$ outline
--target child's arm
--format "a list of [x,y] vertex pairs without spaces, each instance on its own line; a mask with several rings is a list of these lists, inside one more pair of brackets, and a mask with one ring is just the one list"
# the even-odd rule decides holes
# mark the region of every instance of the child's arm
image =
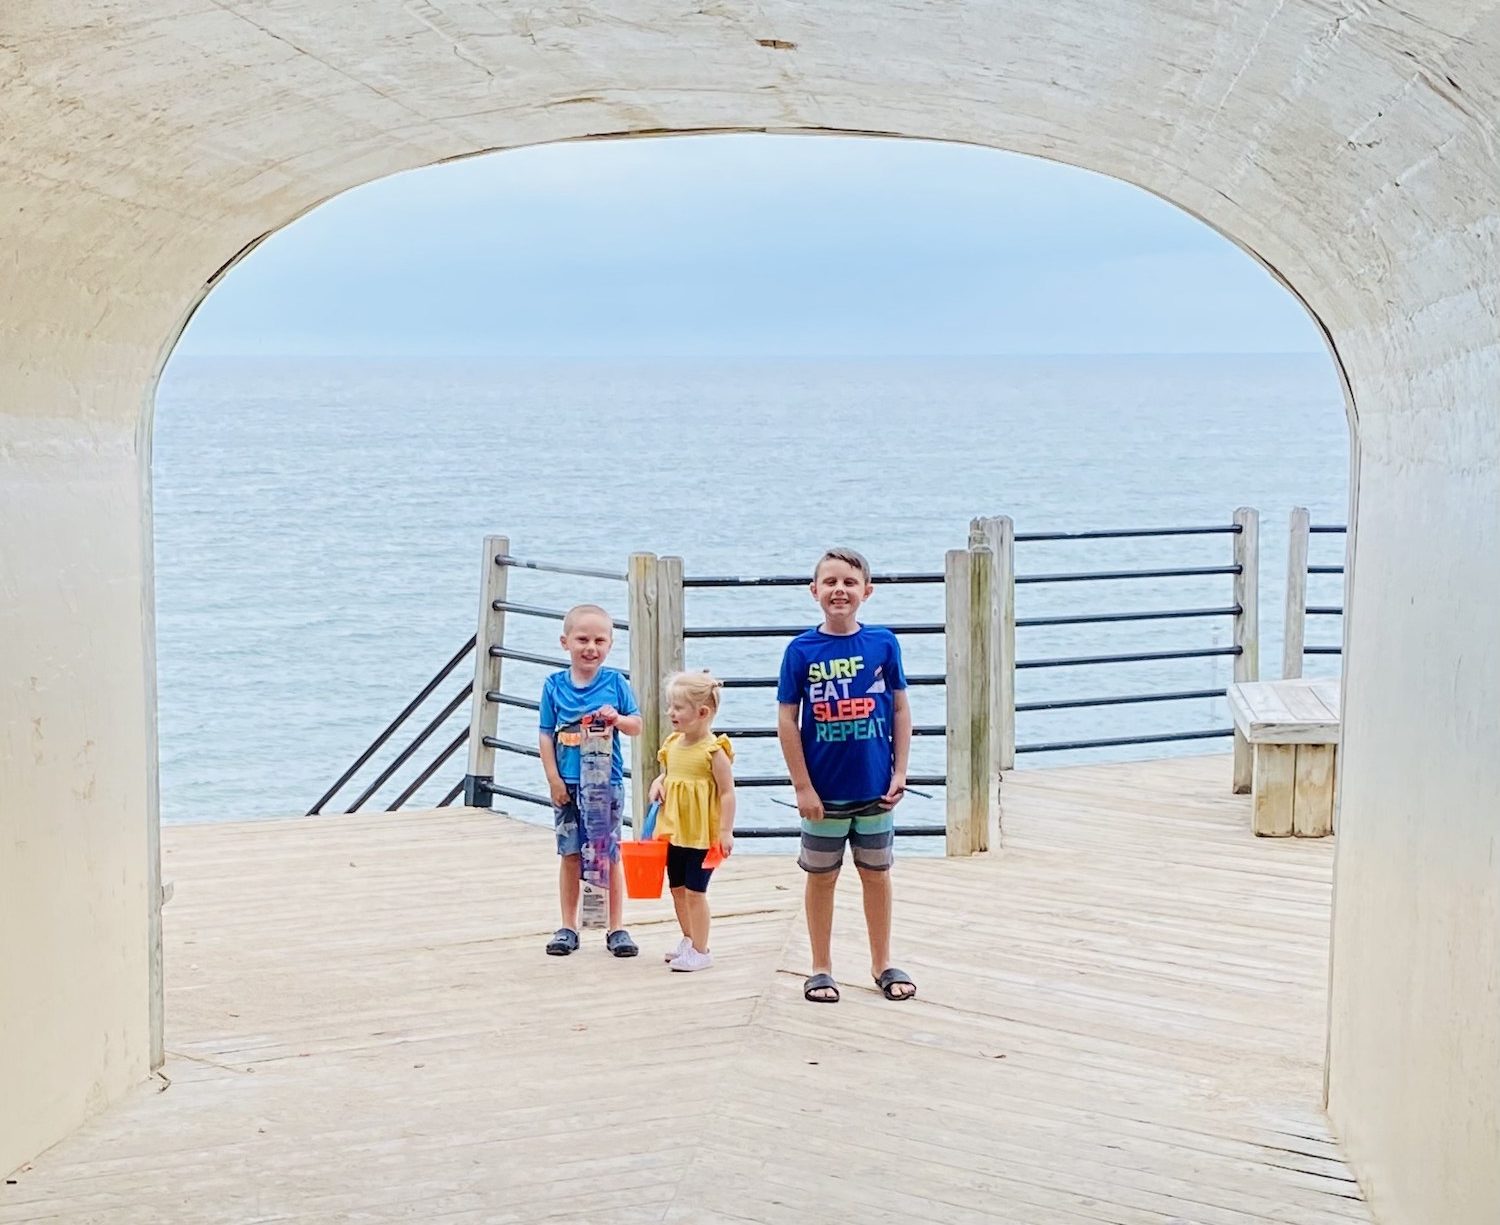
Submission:
[[805,819],[819,822],[824,816],[822,801],[813,787],[806,764],[797,717],[800,703],[780,703],[778,710],[778,738],[784,759],[795,790],[798,810]]
[[552,801],[556,806],[561,807],[568,803],[570,797],[566,784],[562,779],[557,765],[555,745],[551,733],[540,730],[538,741],[540,756]]
[[736,812],[736,798],[731,761],[727,752],[722,751],[713,753],[711,760],[712,775],[718,791],[720,814],[719,846],[724,855],[730,854],[733,847],[733,828]]
[[654,779],[650,787],[648,794],[648,803],[656,803],[663,799],[664,792],[665,772],[663,772]]
[[906,689],[897,689],[893,694],[893,769],[891,781],[882,802],[888,808],[893,807],[902,799],[905,790],[912,733],[912,721]]
[[[623,734],[630,736],[637,736],[641,734],[644,726],[642,717],[638,714],[626,715],[615,712],[614,727]],[[607,707],[602,712],[607,719],[613,708]]]

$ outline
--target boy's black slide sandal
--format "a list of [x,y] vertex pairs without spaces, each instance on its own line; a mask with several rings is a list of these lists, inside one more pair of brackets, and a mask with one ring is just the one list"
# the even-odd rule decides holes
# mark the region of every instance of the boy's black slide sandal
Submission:
[[579,948],[579,937],[577,932],[568,928],[562,928],[557,930],[546,946],[546,954],[554,956],[566,956]]
[[606,949],[616,957],[626,958],[638,955],[639,951],[638,947],[625,929],[616,929],[606,935]]
[[[882,972],[874,981],[887,999],[898,1002],[914,998],[916,994],[915,984],[907,973],[899,969],[891,967]],[[898,984],[911,985],[912,991],[904,993],[897,993],[892,990]]]
[[[804,1000],[815,1003],[838,1003],[840,998],[839,989],[835,980],[829,973],[817,973],[806,979],[804,985]],[[814,992],[831,992],[832,994],[819,995]]]

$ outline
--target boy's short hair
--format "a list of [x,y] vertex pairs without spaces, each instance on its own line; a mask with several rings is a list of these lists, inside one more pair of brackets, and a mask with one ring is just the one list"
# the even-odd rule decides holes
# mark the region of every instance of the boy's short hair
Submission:
[[610,628],[611,636],[613,632],[613,621],[606,609],[596,604],[585,603],[572,606],[564,616],[562,630],[564,635],[568,634],[573,629],[577,619],[583,615],[595,614],[603,617]]
[[669,700],[673,694],[679,694],[694,705],[707,707],[715,713],[719,710],[721,691],[724,683],[705,669],[697,672],[678,672],[669,677],[666,683],[666,690]]
[[871,568],[866,558],[859,552],[850,548],[836,547],[825,551],[814,566],[813,579],[817,580],[822,565],[827,561],[834,560],[843,562],[859,571],[867,586],[872,580]]

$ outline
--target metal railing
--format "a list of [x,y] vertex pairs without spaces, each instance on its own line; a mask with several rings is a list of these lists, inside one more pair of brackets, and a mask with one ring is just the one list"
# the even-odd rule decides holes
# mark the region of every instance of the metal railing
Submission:
[[[945,721],[913,720],[917,741],[945,740],[948,769],[912,771],[911,786],[945,787],[945,822],[899,826],[902,836],[948,836],[950,850],[983,849],[994,798],[991,783],[1020,756],[1180,743],[1230,737],[1233,729],[1219,726],[1092,735],[1050,735],[1015,743],[1015,717],[1221,699],[1225,686],[1188,684],[1154,689],[1017,696],[1017,680],[1078,670],[1228,658],[1236,680],[1256,675],[1258,655],[1256,576],[1258,515],[1241,509],[1230,524],[1016,534],[1008,519],[974,520],[967,549],[950,551],[943,571],[879,573],[876,583],[908,590],[943,587],[946,607],[942,620],[909,616],[888,626],[903,640],[943,642],[944,667],[907,675],[913,690],[944,692]],[[808,576],[685,576],[680,558],[633,553],[625,571],[526,559],[512,554],[507,537],[493,536],[484,541],[481,607],[477,632],[309,811],[319,813],[343,790],[360,787],[351,812],[387,788],[400,787],[391,808],[400,807],[436,776],[468,741],[468,768],[440,801],[489,807],[495,797],[550,809],[550,796],[520,784],[504,760],[535,763],[541,755],[531,739],[502,734],[498,723],[503,710],[536,712],[539,703],[501,680],[510,667],[560,669],[569,666],[565,656],[507,640],[507,625],[560,623],[567,611],[541,600],[513,598],[508,584],[515,572],[625,586],[629,615],[611,622],[628,637],[627,667],[642,710],[645,733],[633,741],[627,779],[644,779],[655,772],[655,748],[668,730],[660,678],[683,667],[688,643],[715,653],[734,643],[785,641],[804,631],[806,624],[684,624],[685,593],[806,587]],[[1224,564],[1108,566],[1015,573],[1015,550],[1085,541],[1164,540],[1195,537],[1228,537],[1232,556]],[[1065,628],[1188,624],[1223,620],[1232,627],[1232,642],[1017,656],[1016,637]],[[1213,580],[1228,578],[1232,597],[1167,607],[1107,607],[1015,612],[1038,592],[1089,585]],[[466,699],[472,704],[467,728],[452,738],[404,785],[399,777]],[[451,673],[472,654],[475,677],[432,718],[417,714]],[[729,691],[774,689],[778,677],[752,671],[722,678]],[[761,792],[791,785],[785,773],[746,771],[736,786]],[[734,739],[760,743],[777,738],[776,726],[749,722],[722,729]],[[740,824],[737,837],[792,837],[796,827]],[[632,825],[643,810],[645,787],[632,787]],[[389,747],[393,756],[370,779],[367,775]]]
[[[411,722],[418,718],[418,713],[442,684],[474,651],[476,638],[470,637],[311,807],[306,815],[320,815],[337,794],[350,785],[367,765]],[[392,760],[378,770],[344,811],[350,813],[359,810],[378,793],[443,725],[471,695],[473,681],[468,679],[464,686],[436,715],[431,717],[395,755]],[[396,797],[385,811],[397,811],[461,748],[469,736],[466,722],[461,729]],[[448,792],[438,806],[450,805],[461,791],[461,786]]]

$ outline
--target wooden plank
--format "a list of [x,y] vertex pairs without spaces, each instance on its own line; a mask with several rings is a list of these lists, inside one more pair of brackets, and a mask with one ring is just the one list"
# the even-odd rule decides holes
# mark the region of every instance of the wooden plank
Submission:
[[1258,836],[1283,837],[1293,833],[1293,802],[1296,747],[1291,745],[1262,743],[1256,746],[1252,808],[1252,830]]
[[1340,731],[1337,718],[1329,716],[1326,702],[1307,680],[1236,684],[1229,687],[1228,702],[1238,732],[1251,744],[1337,743]]
[[993,553],[991,614],[995,657],[993,665],[992,730],[995,743],[993,768],[997,771],[1013,770],[1015,763],[1015,610],[1014,523],[1008,515],[973,519],[970,526],[970,545],[986,545]]
[[[490,646],[504,647],[506,613],[494,608],[494,602],[507,599],[509,567],[498,565],[495,559],[510,553],[508,536],[492,535],[484,537],[482,550],[472,698],[468,752],[467,777],[471,780],[493,780],[497,750],[484,745],[484,738],[498,736],[499,704],[488,701],[486,695],[501,686],[503,660],[490,654]],[[490,806],[469,786],[466,802]]]
[[630,680],[642,716],[643,734],[630,739],[632,783],[630,787],[633,828],[638,839],[643,831],[649,780],[655,777],[659,742],[653,743],[661,724],[662,711],[658,627],[658,560],[655,554],[637,551],[629,556],[627,570]]
[[[666,678],[683,669],[685,665],[684,617],[685,613],[683,558],[668,555],[659,559],[657,565],[657,667],[664,685]],[[672,730],[664,692],[659,704],[659,720],[654,734],[655,744],[645,746],[650,752],[649,762],[654,762],[656,752]]]
[[986,852],[989,848],[989,831],[995,816],[998,797],[998,753],[993,731],[996,639],[999,628],[995,622],[993,605],[994,555],[988,546],[972,546],[969,550],[969,628],[971,636],[969,685],[970,689],[969,705],[971,724],[968,730],[971,742],[968,788],[970,799],[970,845],[973,852]]
[[945,789],[945,849],[948,856],[965,856],[973,853],[973,781],[982,764],[974,761],[975,747],[972,731],[976,713],[971,706],[975,691],[972,684],[974,635],[971,624],[973,612],[973,572],[969,550],[949,550],[945,556],[945,740],[947,785]]
[[1304,657],[1310,518],[1308,508],[1294,507],[1290,518],[1283,630],[1284,637],[1282,671],[1282,678],[1296,678],[1302,675]]
[[1301,837],[1322,837],[1333,832],[1333,812],[1336,745],[1301,744],[1295,748],[1296,759],[1293,810],[1293,833]]
[[[1259,675],[1259,657],[1258,578],[1259,574],[1258,511],[1243,507],[1236,510],[1232,519],[1239,530],[1233,537],[1233,561],[1237,568],[1233,583],[1233,597],[1238,610],[1233,619],[1234,644],[1239,652],[1233,660],[1233,680],[1238,683],[1257,680]],[[1233,742],[1234,765],[1232,789],[1238,795],[1250,788],[1253,749],[1247,735],[1236,726]]]

